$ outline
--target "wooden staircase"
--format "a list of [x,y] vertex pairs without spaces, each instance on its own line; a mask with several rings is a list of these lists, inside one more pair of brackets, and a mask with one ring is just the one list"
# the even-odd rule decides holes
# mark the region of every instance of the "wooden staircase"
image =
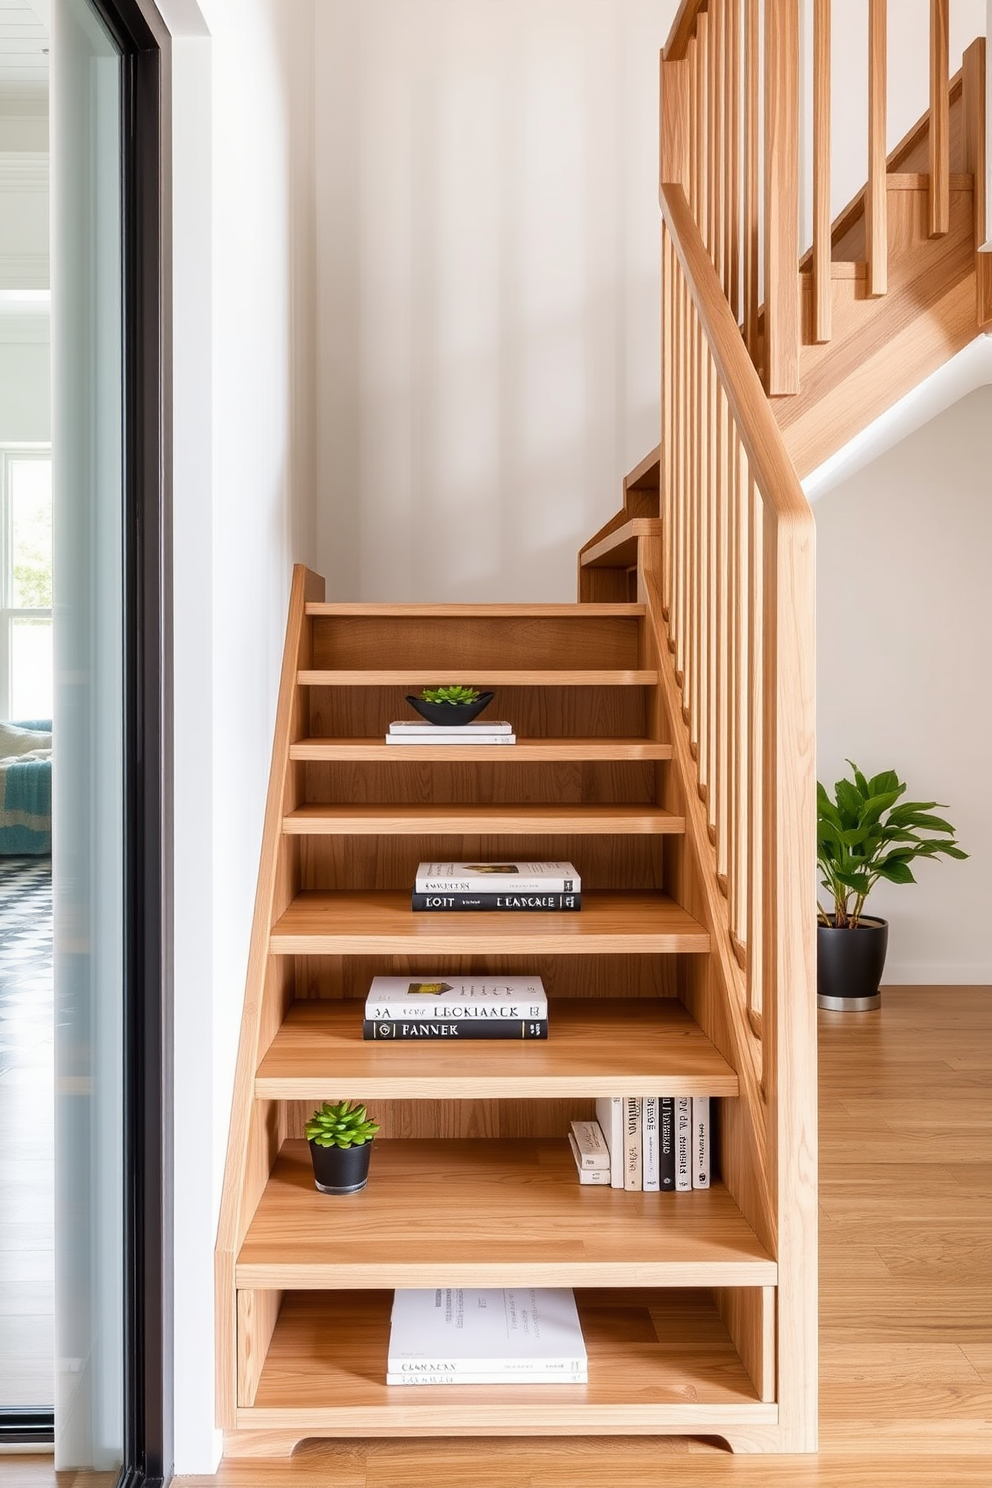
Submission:
[[[687,903],[701,892],[685,833],[686,786],[677,767],[650,604],[638,602],[503,606],[325,605],[320,580],[300,567],[295,570],[218,1250],[218,1390],[229,1455],[283,1455],[305,1436],[718,1433],[742,1448],[775,1440],[779,1415],[775,1382],[777,1265],[759,1158],[751,1143],[732,1037],[712,999],[711,930]],[[383,1383],[393,1287],[529,1284],[574,1286],[591,1359],[589,1386],[398,1390]],[[579,1187],[566,1143],[569,1120],[592,1115],[597,1095],[679,1093],[716,1097],[723,1154],[712,1189],[677,1196]],[[548,1042],[444,1048],[362,1042],[362,1006],[372,974],[470,971],[541,974],[552,1002]],[[584,877],[581,913],[414,915],[409,894],[419,859],[571,857]],[[516,748],[385,746],[387,723],[407,713],[403,692],[448,677],[499,689],[493,711],[514,721]],[[367,1190],[343,1201],[316,1193],[301,1127],[317,1101],[348,1097],[367,1101],[382,1124]]]

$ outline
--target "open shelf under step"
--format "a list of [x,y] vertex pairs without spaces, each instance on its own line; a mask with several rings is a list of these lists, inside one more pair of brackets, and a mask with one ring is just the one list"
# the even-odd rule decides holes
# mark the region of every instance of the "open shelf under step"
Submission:
[[387,745],[381,737],[368,738],[307,738],[290,745],[290,757],[295,761],[374,762],[529,763],[617,761],[664,761],[672,758],[672,745],[644,738],[585,738],[539,739],[519,738],[513,746],[441,745],[425,742],[413,745]]
[[684,818],[650,805],[421,805],[395,805],[365,804],[357,806],[313,805],[302,807],[284,817],[283,830],[292,835],[485,835],[508,834],[559,835],[657,835],[685,833]]
[[301,1435],[570,1435],[726,1431],[736,1427],[777,1422],[777,1406],[761,1403],[710,1297],[705,1291],[585,1291],[575,1293],[589,1360],[588,1385],[521,1385],[442,1387],[388,1387],[384,1384],[392,1292],[289,1293],[284,1300],[262,1370],[253,1407],[238,1410],[238,1425],[245,1428],[299,1430]]
[[632,1192],[579,1185],[566,1140],[380,1140],[373,1153],[369,1186],[358,1194],[335,1200],[315,1190],[308,1147],[302,1139],[285,1142],[242,1244],[236,1267],[237,1286],[257,1289],[537,1285],[774,1286],[778,1270],[720,1182],[705,1190],[674,1194]]
[[262,1060],[255,1080],[255,1094],[261,1098],[312,1101],[328,1099],[541,1099],[611,1095],[738,1095],[738,1077],[676,999],[553,999],[550,1004],[550,1036],[546,1041],[484,1040],[446,1044],[364,1042],[362,1035],[363,1002],[348,1000],[295,1002]]
[[297,895],[270,932],[270,951],[282,955],[360,954],[423,957],[428,955],[627,954],[704,953],[711,947],[708,932],[684,910],[663,894],[584,894],[582,911],[537,913],[461,912],[451,914],[412,912],[409,894],[364,892],[307,892]]

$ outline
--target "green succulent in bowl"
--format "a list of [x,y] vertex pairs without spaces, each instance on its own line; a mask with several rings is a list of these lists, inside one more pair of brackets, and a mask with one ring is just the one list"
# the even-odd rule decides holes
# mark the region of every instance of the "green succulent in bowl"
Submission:
[[450,685],[433,688],[423,688],[421,696],[425,702],[436,704],[472,704],[481,696],[478,688],[462,685]]

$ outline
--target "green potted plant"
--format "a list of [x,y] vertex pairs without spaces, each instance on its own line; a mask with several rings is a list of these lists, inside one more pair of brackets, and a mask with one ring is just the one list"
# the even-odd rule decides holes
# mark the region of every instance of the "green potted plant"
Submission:
[[493,699],[494,691],[482,692],[471,686],[459,684],[423,688],[420,698],[407,694],[406,700],[419,714],[432,724],[446,727],[467,724],[480,715]]
[[834,1010],[865,1011],[881,1005],[879,989],[887,946],[888,922],[864,914],[865,901],[879,879],[899,884],[916,882],[909,864],[917,858],[943,856],[964,860],[968,855],[954,842],[955,828],[932,812],[937,802],[905,802],[898,804],[907,787],[892,770],[868,778],[850,760],[854,778],[836,781],[833,799],[818,781],[817,852],[822,885],[832,899],[832,908],[818,907],[818,1006]]
[[325,1102],[314,1111],[305,1128],[305,1134],[309,1143],[316,1187],[321,1193],[346,1194],[359,1191],[367,1185],[373,1140],[379,1129],[378,1124],[368,1118],[366,1105],[356,1106],[346,1100],[335,1104]]

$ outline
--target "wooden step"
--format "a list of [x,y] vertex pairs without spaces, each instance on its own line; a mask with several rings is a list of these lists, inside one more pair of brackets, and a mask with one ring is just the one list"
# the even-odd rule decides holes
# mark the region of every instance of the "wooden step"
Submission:
[[270,951],[279,955],[379,954],[418,957],[449,955],[565,955],[702,953],[710,949],[709,933],[688,913],[663,894],[584,894],[581,912],[503,914],[494,912],[435,914],[411,911],[409,894],[347,892],[333,893],[305,892],[295,898],[270,932]]
[[550,1035],[547,1041],[480,1041],[456,1046],[366,1042],[362,1037],[363,999],[296,1001],[259,1065],[254,1087],[257,1098],[317,1102],[327,1099],[541,1099],[611,1095],[738,1095],[738,1077],[676,999],[550,999]]
[[480,618],[489,620],[514,619],[564,619],[641,618],[645,612],[645,605],[636,603],[587,604],[571,603],[519,604],[494,603],[490,604],[347,603],[307,602],[306,613],[309,617],[368,618],[397,618],[411,620],[422,618],[446,618],[453,619]]
[[660,537],[662,532],[662,521],[657,518],[638,517],[627,521],[605,536],[582,549],[579,556],[580,565],[584,567],[629,567],[637,563],[637,544],[640,537]]
[[338,1204],[316,1191],[306,1141],[287,1140],[274,1166],[236,1261],[237,1286],[263,1289],[468,1286],[774,1285],[778,1271],[722,1184],[683,1194],[637,1193],[579,1185],[566,1139],[377,1141],[368,1188]]
[[283,831],[291,835],[505,835],[510,834],[549,835],[656,835],[685,833],[685,819],[656,806],[640,805],[401,805],[367,804],[353,807],[340,805],[311,805],[298,808],[284,818]]
[[[603,688],[656,686],[658,679],[657,670],[635,669],[582,670],[523,669],[502,670],[487,667],[485,671],[476,668],[469,684],[483,690],[500,687],[582,687]],[[412,691],[427,687],[466,683],[465,668],[456,670],[449,667],[422,667],[417,669],[387,670],[350,669],[340,670],[301,670],[298,674],[298,685],[316,687],[398,687]]]
[[444,745],[425,743],[414,745],[387,745],[381,737],[366,738],[307,738],[290,745],[290,756],[293,760],[335,762],[363,762],[506,763],[539,763],[617,761],[663,761],[672,759],[672,745],[645,738],[518,738],[514,746]]
[[[708,1293],[676,1290],[611,1290],[578,1291],[576,1299],[589,1359],[589,1385],[511,1385],[478,1387],[390,1388],[384,1385],[392,1291],[294,1292],[285,1298],[261,1371],[253,1406],[237,1410],[239,1428],[327,1436],[550,1435],[712,1433],[777,1422],[777,1406],[761,1403]],[[474,1242],[488,1251],[491,1237],[485,1234]],[[419,1471],[411,1481],[426,1483],[430,1477]]]

